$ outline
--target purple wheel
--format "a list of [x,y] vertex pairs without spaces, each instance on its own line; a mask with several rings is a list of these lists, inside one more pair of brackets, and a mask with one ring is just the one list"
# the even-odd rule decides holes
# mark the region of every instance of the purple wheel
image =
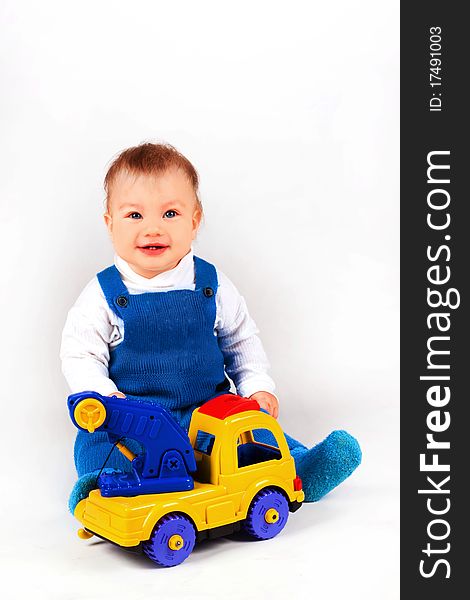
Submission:
[[249,534],[258,539],[269,539],[277,535],[284,527],[287,521],[289,510],[288,503],[285,497],[281,492],[271,488],[266,488],[256,495],[251,504],[244,524],[244,528]]
[[152,560],[159,565],[167,567],[174,566],[182,563],[191,553],[194,547],[196,539],[196,534],[194,526],[188,518],[180,514],[174,513],[170,513],[159,520],[155,527],[149,540],[143,542],[142,547],[144,553]]

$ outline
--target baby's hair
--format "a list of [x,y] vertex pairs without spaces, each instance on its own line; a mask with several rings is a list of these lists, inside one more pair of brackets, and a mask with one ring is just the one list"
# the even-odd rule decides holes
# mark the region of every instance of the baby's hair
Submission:
[[202,213],[202,205],[198,194],[199,178],[197,171],[190,161],[170,144],[160,144],[147,142],[124,150],[112,162],[106,174],[104,181],[104,187],[106,194],[106,209],[109,210],[109,202],[112,186],[117,175],[122,172],[128,172],[135,175],[156,175],[165,173],[168,169],[172,168],[181,169],[187,176],[193,188],[195,194],[197,209]]

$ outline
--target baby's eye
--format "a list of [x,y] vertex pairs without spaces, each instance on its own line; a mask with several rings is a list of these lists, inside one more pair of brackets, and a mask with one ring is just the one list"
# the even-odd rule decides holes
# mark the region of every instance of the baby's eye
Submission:
[[141,219],[142,217],[142,215],[138,212],[133,212],[129,214],[128,217],[132,219]]
[[177,212],[174,210],[169,210],[165,212],[164,215],[165,218],[175,218],[173,217],[177,216]]

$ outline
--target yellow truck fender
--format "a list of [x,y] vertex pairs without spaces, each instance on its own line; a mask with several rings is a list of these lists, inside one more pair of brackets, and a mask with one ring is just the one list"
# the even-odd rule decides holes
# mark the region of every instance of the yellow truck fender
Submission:
[[246,491],[242,499],[240,507],[240,513],[245,519],[248,512],[248,510],[255,496],[262,490],[268,487],[272,487],[276,488],[285,494],[286,497],[289,502],[294,499],[291,492],[287,488],[285,480],[279,477],[271,476],[271,477],[260,480],[250,486]]
[[149,539],[156,524],[161,518],[170,513],[177,513],[182,514],[190,519],[193,523],[197,532],[208,527],[204,523],[200,518],[196,510],[190,503],[183,501],[176,501],[174,502],[169,502],[154,508],[148,515],[145,520],[143,527],[143,534],[142,541]]

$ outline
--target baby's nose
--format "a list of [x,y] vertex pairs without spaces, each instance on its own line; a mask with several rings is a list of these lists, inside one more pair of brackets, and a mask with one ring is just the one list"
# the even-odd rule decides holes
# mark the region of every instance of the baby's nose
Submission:
[[152,236],[160,235],[164,232],[163,223],[160,221],[153,221],[155,222],[151,222],[147,223],[147,225],[145,229],[145,235]]

